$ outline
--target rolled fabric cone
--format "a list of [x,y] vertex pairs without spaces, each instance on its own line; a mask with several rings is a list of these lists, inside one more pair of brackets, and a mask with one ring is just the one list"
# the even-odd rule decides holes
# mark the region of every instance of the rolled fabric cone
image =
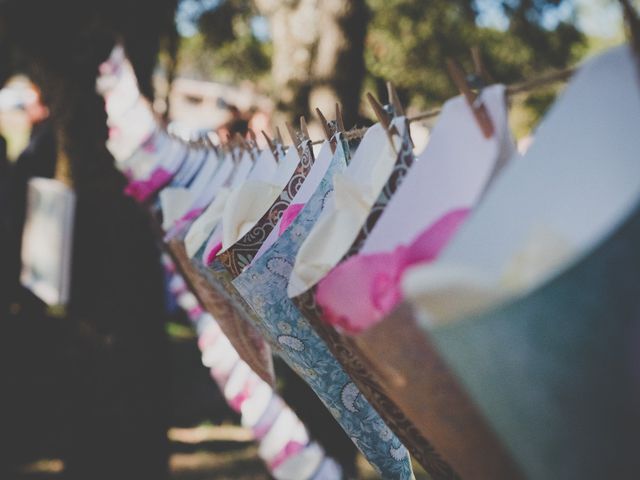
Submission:
[[309,384],[365,456],[385,478],[402,479],[414,478],[408,452],[361,393],[329,351],[327,347],[287,297],[286,288],[296,248],[315,218],[330,187],[333,173],[346,165],[343,147],[338,145],[332,166],[328,169],[321,185],[294,221],[275,244],[234,280],[233,285],[260,318],[256,325],[268,340],[276,353]]
[[185,276],[200,303],[218,322],[227,337],[243,360],[265,381],[274,386],[275,378],[270,350],[262,337],[255,329],[233,306],[229,297],[225,295],[223,291],[215,288],[215,284],[200,271],[194,265],[187,256],[183,243],[177,239],[169,241],[168,247],[180,270]]

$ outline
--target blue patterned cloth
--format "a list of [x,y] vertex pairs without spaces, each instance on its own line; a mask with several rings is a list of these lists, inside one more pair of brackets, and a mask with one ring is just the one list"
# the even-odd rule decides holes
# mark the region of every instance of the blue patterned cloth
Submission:
[[332,181],[334,174],[346,168],[346,157],[343,142],[338,142],[335,155],[319,187],[293,222],[273,246],[232,282],[235,287],[262,320],[257,326],[272,345],[273,351],[280,355],[313,389],[350,437],[354,443],[384,479],[414,479],[409,455],[406,449],[364,397],[338,362],[329,351],[327,346],[287,296],[287,286],[297,251],[315,223],[332,189]]

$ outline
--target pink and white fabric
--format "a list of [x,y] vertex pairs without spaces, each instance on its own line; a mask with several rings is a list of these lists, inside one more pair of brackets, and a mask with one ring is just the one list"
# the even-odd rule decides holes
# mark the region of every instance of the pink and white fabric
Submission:
[[221,217],[229,192],[227,185],[233,173],[235,168],[233,159],[231,155],[227,155],[223,161],[207,190],[211,197],[211,201],[208,205],[197,218],[189,227],[184,240],[187,254],[191,259],[207,240],[218,223]]
[[314,163],[303,184],[294,197],[291,203],[285,210],[278,224],[263,243],[254,258],[252,263],[261,257],[263,253],[270,248],[293,221],[304,207],[305,203],[309,200],[320,184],[331,162],[333,156],[329,141],[325,141],[321,144]]
[[461,96],[446,102],[425,150],[408,173],[367,238],[360,254],[333,269],[318,285],[317,300],[326,315],[325,320],[351,333],[358,333],[380,321],[402,299],[401,281],[405,271],[415,264],[432,262],[453,237],[471,209],[479,202],[488,186],[516,150],[508,126],[504,85],[497,85],[485,89],[481,94],[495,127],[495,135],[488,140],[483,136],[467,103]]
[[216,152],[212,150],[206,156],[204,164],[189,188],[165,188],[160,194],[160,198],[163,215],[163,228],[166,232],[165,241],[172,239],[188,224],[202,213],[208,204],[207,200],[214,195],[210,187],[221,164]]
[[406,270],[417,264],[433,261],[457,231],[468,215],[468,209],[460,209],[447,214],[421,234],[409,246],[400,246],[390,252],[359,255],[352,257],[331,271],[318,285],[316,300],[323,310],[325,320],[351,334],[356,334],[377,323],[398,304],[402,301],[401,279]]
[[161,189],[169,184],[180,167],[187,157],[188,153],[187,146],[178,141],[170,138],[168,141],[169,145],[158,153],[158,162],[149,175],[143,178],[134,178],[126,188],[125,193],[140,202],[145,202]]
[[304,203],[296,203],[288,206],[286,210],[284,211],[278,226],[278,237],[288,228],[298,215],[305,205]]
[[161,158],[169,148],[170,140],[167,134],[160,130],[156,130],[151,134],[141,143],[130,156],[120,161],[118,165],[130,182],[143,179],[149,177],[158,165]]

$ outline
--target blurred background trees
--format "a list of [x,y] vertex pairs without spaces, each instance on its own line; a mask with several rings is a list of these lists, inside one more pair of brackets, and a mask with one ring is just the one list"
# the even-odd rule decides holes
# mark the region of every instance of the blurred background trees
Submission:
[[[363,86],[384,98],[384,85],[387,80],[393,81],[405,102],[417,108],[437,105],[456,93],[444,66],[447,57],[456,57],[470,65],[469,47],[478,46],[493,77],[500,82],[514,82],[551,69],[568,66],[581,58],[590,44],[578,25],[577,15],[586,2],[561,0],[326,0],[180,0],[178,8],[178,25],[184,37],[179,56],[180,68],[202,77],[221,79],[228,82],[252,79],[275,100],[277,109],[291,119],[302,114],[309,115],[315,106],[331,111],[336,100],[343,104],[348,115],[347,124],[358,121]],[[548,94],[532,99],[529,106],[538,111],[546,107]],[[606,8],[612,1],[594,0]]]
[[[415,110],[437,105],[456,93],[445,69],[446,57],[456,57],[471,69],[469,50],[473,46],[479,47],[489,71],[496,81],[509,83],[576,63],[588,52],[622,39],[620,26],[617,35],[611,36],[611,26],[620,22],[616,0],[233,0],[172,0],[104,1],[94,0],[92,9],[100,13],[101,25],[109,24],[124,42],[140,81],[141,90],[150,98],[154,95],[150,78],[160,58],[160,70],[170,83],[176,72],[182,77],[234,85],[250,83],[256,90],[274,101],[277,122],[302,115],[311,116],[316,105],[324,111],[332,111],[335,100],[343,104],[347,124],[363,123],[370,114],[367,107],[361,104],[363,90],[371,90],[384,100],[384,83],[389,80],[394,82],[404,102]],[[529,125],[534,123],[553,97],[554,91],[550,90],[527,99]],[[584,33],[585,17],[591,23],[589,31],[598,31],[597,22],[609,27],[608,38],[590,37]]]

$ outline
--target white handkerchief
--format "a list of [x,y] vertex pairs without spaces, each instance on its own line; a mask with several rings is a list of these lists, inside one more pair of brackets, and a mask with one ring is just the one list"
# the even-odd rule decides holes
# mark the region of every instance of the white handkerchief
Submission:
[[408,172],[367,238],[361,252],[367,254],[390,251],[401,245],[408,244],[427,228],[452,211],[464,208],[473,208],[495,175],[515,152],[515,146],[508,126],[507,109],[504,85],[495,85],[485,89],[481,96],[493,123],[495,132],[490,139],[484,137],[466,100],[460,96],[447,101],[430,135],[430,140],[426,148]]
[[[288,295],[292,297],[297,296],[313,286],[333,268],[346,252],[355,239],[377,197],[387,180],[395,163],[396,155],[383,128],[379,123],[368,130],[346,171],[334,177],[334,192],[325,206],[320,218],[299,250],[288,287]],[[405,126],[404,118],[394,119],[394,124],[401,135],[394,136],[395,146],[399,149]]]
[[221,219],[229,193],[229,189],[223,187],[218,192],[214,200],[198,219],[192,225],[185,238],[185,246],[187,254],[192,259],[207,240]]
[[282,190],[280,186],[265,182],[254,180],[247,180],[244,184],[234,191],[229,195],[222,219],[223,225],[223,248],[227,249],[246,234],[261,217],[267,209],[279,195]]
[[188,256],[192,258],[207,240],[221,221],[225,206],[233,186],[243,182],[252,170],[253,163],[249,155],[244,155],[238,165],[234,165],[234,159],[230,153],[225,158],[221,167],[217,170],[211,183],[205,190],[213,200],[205,210],[190,227],[185,238],[185,246]]
[[167,187],[161,191],[159,196],[163,217],[162,227],[167,232],[189,209],[195,200],[194,196],[190,190],[186,188],[177,188]]
[[[316,159],[308,175],[303,184],[292,200],[290,205],[301,204],[305,204],[311,197],[316,190],[323,178],[331,162],[333,156],[330,145],[328,141],[324,141],[318,151],[314,154]],[[252,261],[252,263],[258,259],[275,243],[279,236],[281,219],[262,245]]]
[[206,157],[204,164],[189,188],[194,198],[193,203],[188,210],[206,207],[212,200],[214,196],[209,193],[210,187],[218,171],[221,166],[221,162],[218,157],[215,151],[211,150]]
[[278,197],[293,174],[299,162],[298,155],[296,149],[290,148],[274,175],[267,178],[248,180],[233,190],[229,196],[222,220],[222,235],[223,251],[229,248],[244,236],[260,219]]
[[118,167],[129,175],[135,180],[142,180],[148,178],[152,172],[160,162],[162,158],[168,154],[171,148],[168,136],[163,132],[158,130],[146,141],[135,152],[131,157],[124,160],[119,163]]
[[268,148],[264,150],[260,151],[255,162],[255,165],[247,178],[249,180],[269,180],[277,173],[278,165],[273,154]]

